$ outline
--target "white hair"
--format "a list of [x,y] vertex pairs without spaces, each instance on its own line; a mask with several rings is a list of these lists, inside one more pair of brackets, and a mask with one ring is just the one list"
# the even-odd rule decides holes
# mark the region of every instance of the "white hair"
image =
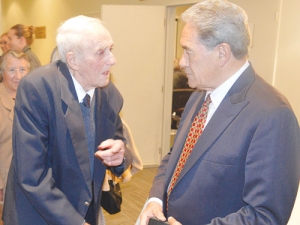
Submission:
[[99,29],[106,29],[103,24],[103,22],[99,19],[80,15],[69,19],[60,25],[60,26],[57,30],[57,34],[56,39],[59,55],[62,61],[66,63],[66,53],[71,52],[78,53],[80,57],[84,49],[86,49],[92,44],[89,40],[93,39],[97,35],[99,35]]

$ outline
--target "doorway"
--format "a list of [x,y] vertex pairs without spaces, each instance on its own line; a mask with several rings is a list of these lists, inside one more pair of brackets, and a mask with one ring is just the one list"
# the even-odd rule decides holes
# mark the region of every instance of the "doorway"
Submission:
[[101,17],[105,22],[113,37],[116,44],[113,52],[117,59],[117,63],[114,67],[112,72],[115,84],[121,92],[125,100],[123,109],[121,115],[130,127],[138,149],[145,165],[149,166],[159,164],[162,157],[168,153],[170,149],[170,143],[172,104],[173,80],[173,75],[175,52],[181,56],[180,49],[175,47],[177,41],[182,32],[178,32],[176,36],[176,8],[181,6],[152,6],[108,5],[102,5]]

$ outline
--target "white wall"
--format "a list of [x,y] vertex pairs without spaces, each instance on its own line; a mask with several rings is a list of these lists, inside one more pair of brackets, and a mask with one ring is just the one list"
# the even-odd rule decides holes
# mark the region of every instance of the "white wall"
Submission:
[[165,6],[103,5],[101,13],[101,18],[103,19],[113,38],[115,43],[113,53],[116,59],[117,63],[112,69],[112,78],[114,83],[118,88],[124,98],[124,105],[121,114],[122,117],[130,127],[138,150],[145,165],[157,165],[161,159],[160,151],[162,140],[161,129],[163,121],[162,113],[164,105],[163,103],[164,95],[162,91],[164,80],[165,56],[164,57],[165,33],[164,21],[165,15]]
[[299,15],[300,7],[300,0],[291,0],[285,1],[283,0],[281,18],[278,47],[278,53],[276,67],[275,86],[285,94],[289,100],[296,114],[299,122],[300,120],[300,55],[300,13]]

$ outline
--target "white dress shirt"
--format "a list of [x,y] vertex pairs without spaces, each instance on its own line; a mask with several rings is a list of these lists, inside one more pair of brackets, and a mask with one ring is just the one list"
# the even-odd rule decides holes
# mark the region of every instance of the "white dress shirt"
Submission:
[[73,76],[71,73],[71,76],[74,84],[78,99],[79,103],[82,103],[83,100],[87,93],[88,94],[89,94],[91,102],[92,102],[92,99],[94,95],[95,88],[90,90],[87,92],[85,92],[85,91],[81,85],[79,83]]

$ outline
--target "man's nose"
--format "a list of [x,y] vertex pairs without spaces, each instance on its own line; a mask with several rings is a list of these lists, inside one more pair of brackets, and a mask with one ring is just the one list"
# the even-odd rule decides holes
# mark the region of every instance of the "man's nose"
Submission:
[[180,68],[184,68],[188,66],[188,63],[184,54],[183,54],[179,62],[179,64]]
[[114,65],[116,62],[116,60],[112,52],[110,54],[110,60],[109,64]]

